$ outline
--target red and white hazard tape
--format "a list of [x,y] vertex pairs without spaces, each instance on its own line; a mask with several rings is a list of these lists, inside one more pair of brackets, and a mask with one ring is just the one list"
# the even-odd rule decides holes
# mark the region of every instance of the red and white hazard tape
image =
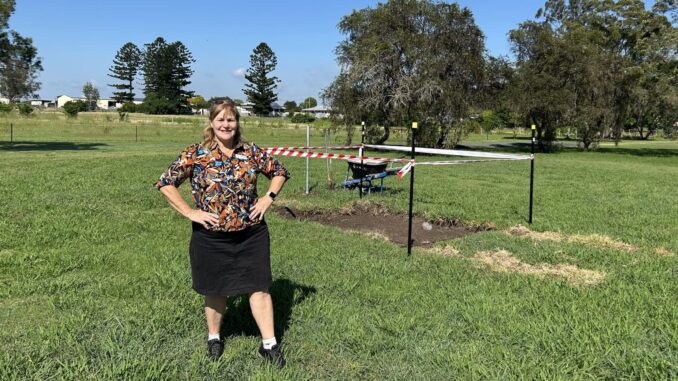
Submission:
[[291,157],[326,159],[351,160],[378,161],[383,163],[392,162],[399,162],[406,163],[397,173],[397,177],[404,177],[414,166],[421,165],[447,165],[468,164],[481,163],[491,161],[510,161],[530,159],[534,159],[533,155],[529,156],[515,155],[494,155],[478,160],[458,160],[440,161],[418,162],[412,159],[385,158],[381,157],[363,157],[356,155],[351,155],[327,153],[321,153],[309,151],[301,151],[308,149],[354,149],[364,147],[363,146],[338,146],[316,147],[272,147],[264,148],[265,152],[271,155],[277,155]]
[[348,145],[346,146],[325,146],[303,147],[268,147],[263,149],[267,151],[270,150],[288,151],[307,150],[339,150],[358,149],[364,146],[360,145]]
[[307,158],[328,159],[351,160],[377,161],[386,162],[406,162],[410,159],[385,158],[379,157],[363,157],[356,155],[351,155],[327,153],[321,153],[306,151],[283,150],[276,148],[266,148],[265,150],[268,154],[292,157]]
[[[441,161],[419,162],[412,160],[406,165],[398,171],[397,176],[402,177],[408,173],[414,166],[429,165],[439,166],[440,165],[449,165],[468,164],[481,163],[493,161],[505,161],[526,160],[524,159],[511,159],[506,158],[502,159],[495,159],[473,160],[459,160]],[[528,156],[527,159],[531,159]]]

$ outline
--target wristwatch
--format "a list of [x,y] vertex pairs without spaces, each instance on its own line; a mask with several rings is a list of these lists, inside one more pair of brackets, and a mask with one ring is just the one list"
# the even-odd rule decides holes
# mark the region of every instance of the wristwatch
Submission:
[[277,196],[277,194],[273,192],[270,191],[265,194],[270,197],[274,202]]

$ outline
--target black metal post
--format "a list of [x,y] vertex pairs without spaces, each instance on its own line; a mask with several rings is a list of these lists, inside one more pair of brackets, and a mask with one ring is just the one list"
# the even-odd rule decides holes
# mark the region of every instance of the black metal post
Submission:
[[363,173],[365,173],[364,168],[364,164],[362,159],[363,155],[363,149],[365,134],[365,121],[361,122],[361,146],[359,150],[359,154],[361,158],[360,169],[361,174],[360,176],[359,195],[360,199],[362,199],[363,177]]
[[13,145],[13,123],[10,123],[10,145]]
[[[414,173],[415,165],[410,170],[410,187],[409,202],[408,225],[408,256],[411,256],[412,242],[412,231],[413,209],[413,199],[414,177]],[[411,154],[411,159],[415,159],[415,139],[417,127],[417,122],[412,122],[412,134],[411,139],[412,143]]]
[[530,184],[529,207],[529,216],[528,223],[532,225],[533,207],[533,195],[534,173],[534,163],[535,143],[535,139],[536,125],[532,123],[531,128],[531,161]]
[[138,125],[135,125],[135,142],[138,142]]

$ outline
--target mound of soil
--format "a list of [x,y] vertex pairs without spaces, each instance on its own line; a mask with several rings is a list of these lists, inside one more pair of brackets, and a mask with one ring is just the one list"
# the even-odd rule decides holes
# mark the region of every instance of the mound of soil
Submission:
[[[310,220],[326,225],[338,227],[347,230],[363,232],[378,238],[382,238],[402,246],[407,246],[408,224],[408,214],[390,212],[383,204],[364,202],[356,202],[352,206],[338,210],[328,211],[313,210],[309,211],[296,210],[285,206],[278,206],[273,209],[276,213],[285,218],[292,219]],[[486,225],[474,226],[467,226],[456,220],[440,220],[432,221],[414,215],[412,229],[413,246],[430,247],[434,242],[451,239],[483,231],[491,230],[490,226]]]

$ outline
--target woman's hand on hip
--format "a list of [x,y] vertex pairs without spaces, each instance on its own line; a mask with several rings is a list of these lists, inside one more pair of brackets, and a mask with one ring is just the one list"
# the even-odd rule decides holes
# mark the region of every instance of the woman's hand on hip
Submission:
[[197,223],[203,225],[207,230],[210,226],[218,224],[219,218],[217,214],[206,212],[202,210],[197,209],[193,209],[187,213],[186,217],[190,220]]
[[257,202],[250,208],[250,220],[254,221],[258,221],[262,220],[267,210],[273,202],[271,198],[267,196],[257,198]]

